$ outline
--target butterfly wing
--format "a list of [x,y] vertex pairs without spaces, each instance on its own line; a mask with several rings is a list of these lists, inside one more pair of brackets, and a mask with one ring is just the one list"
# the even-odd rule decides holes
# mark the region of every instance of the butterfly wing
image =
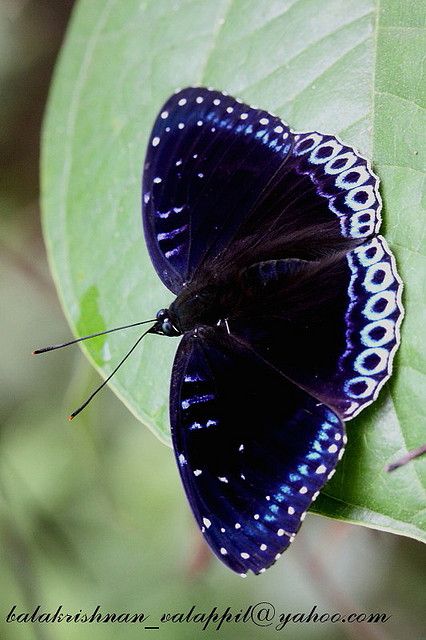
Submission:
[[163,282],[174,292],[178,292],[184,283],[192,279],[200,264],[218,255],[229,242],[262,193],[286,160],[293,144],[288,127],[278,118],[258,109],[253,109],[220,92],[201,88],[187,88],[172,96],[164,105],[154,125],[148,145],[143,178],[143,218],[146,240],[153,264]]
[[[378,234],[381,222],[381,200],[378,188],[379,182],[367,160],[335,137],[316,132],[294,134],[295,144],[282,172],[284,184],[277,179],[271,192],[260,206],[264,221],[264,230],[259,228],[256,235],[250,228],[253,222],[250,218],[240,230],[240,234],[263,236],[262,243],[269,252],[265,229],[275,228],[277,235],[289,238],[283,255],[307,258],[314,261],[307,269],[299,269],[296,284],[287,290],[288,272],[275,268],[269,274],[257,272],[261,290],[258,300],[253,300],[255,306],[262,304],[263,316],[261,323],[251,320],[256,314],[248,309],[234,328],[255,348],[290,378],[338,412],[346,420],[351,419],[372,402],[391,375],[393,360],[400,341],[400,326],[403,318],[402,283],[397,271],[394,257],[384,238]],[[271,286],[269,321],[266,289]],[[334,219],[334,227],[328,221],[323,206]],[[309,217],[315,215],[317,223],[310,227]],[[281,322],[282,332],[278,335],[276,330],[277,322]],[[288,193],[294,193],[294,198],[289,201]],[[280,197],[285,206],[280,209]],[[341,244],[346,238],[348,245]]]
[[291,543],[311,503],[332,473],[343,452],[345,440],[343,423],[334,412],[291,383],[276,370],[220,328],[201,327],[182,338],[174,363],[171,387],[171,418],[173,445],[183,484],[195,517],[207,541],[218,557],[234,571],[244,574],[249,569],[258,574],[270,566]]
[[294,133],[295,142],[287,168],[287,173],[291,174],[291,181],[296,183],[295,176],[303,177],[296,189],[296,198],[291,206],[295,215],[300,208],[318,207],[320,202],[327,205],[330,212],[337,218],[342,236],[355,239],[367,238],[378,232],[381,221],[381,211],[382,203],[378,187],[379,180],[372,170],[370,163],[350,146],[344,144],[337,137],[316,132]]
[[[377,235],[381,221],[381,201],[376,177],[368,161],[335,137],[317,132],[294,133],[278,118],[216,91],[192,88],[183,90],[170,98],[157,119],[150,140],[144,174],[144,221],[147,240],[153,263],[166,285],[177,293],[187,281],[209,282],[222,273],[230,275],[247,270],[254,265],[294,258],[321,264],[320,269],[311,269],[309,278],[299,278],[291,298],[287,289],[275,288],[269,314],[265,287],[228,317],[233,330],[294,381],[348,420],[373,401],[391,372],[393,358],[399,342],[399,329],[403,314],[401,299],[402,286],[391,251],[383,238]],[[277,333],[277,322],[283,331]]]
[[245,301],[228,320],[230,330],[293,381],[315,397],[329,406],[346,420],[352,418],[375,399],[383,385],[391,375],[393,359],[400,340],[400,326],[403,314],[401,302],[402,283],[397,273],[393,256],[383,236],[376,236],[347,252],[341,252],[318,262],[304,262],[292,260],[267,261],[253,265],[245,272],[240,285],[248,290]]
[[[251,266],[252,285],[258,285],[258,296],[254,296],[238,310],[235,322],[229,319],[234,331],[295,382],[339,413],[347,421],[377,398],[378,393],[391,374],[393,360],[400,341],[400,326],[403,318],[402,285],[391,250],[383,237],[377,234],[381,223],[381,202],[377,180],[368,161],[335,137],[314,132],[293,135],[295,143],[290,155],[269,192],[258,206],[255,217],[249,217],[241,227],[235,242],[243,248],[241,257],[232,245],[220,260],[227,265],[238,259],[243,266],[245,260],[244,252],[254,254],[259,262]],[[290,282],[285,259],[291,257],[310,260],[309,266],[298,268],[297,278]],[[270,241],[271,229],[280,242]],[[261,319],[255,309],[261,309]]]
[[[260,259],[272,252],[301,250],[308,257],[346,240],[369,237],[379,230],[381,205],[377,179],[367,161],[335,137],[314,132],[292,133],[283,121],[267,112],[250,106],[220,92],[203,88],[187,88],[175,94],[165,103],[156,120],[149,140],[143,178],[143,221],[148,248],[155,268],[163,282],[175,293],[198,272],[200,266],[212,264],[231,244],[233,258],[240,257],[242,264],[256,255]],[[306,229],[311,229],[307,243]]]

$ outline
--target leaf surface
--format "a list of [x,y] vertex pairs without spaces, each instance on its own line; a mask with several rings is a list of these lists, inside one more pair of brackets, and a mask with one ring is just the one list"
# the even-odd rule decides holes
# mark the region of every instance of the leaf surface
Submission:
[[[381,179],[384,202],[384,231],[394,252],[405,285],[404,300],[407,315],[402,327],[402,344],[395,362],[395,374],[375,404],[348,425],[349,444],[344,458],[314,507],[318,513],[425,539],[425,491],[426,459],[420,459],[390,475],[384,472],[385,464],[424,441],[426,347],[424,342],[425,258],[425,215],[421,207],[425,160],[425,99],[422,69],[425,48],[424,5],[420,0],[344,0],[321,0],[295,0],[126,0],[81,0],[76,8],[55,76],[44,130],[42,171],[44,228],[51,267],[65,311],[73,331],[80,335],[148,318],[173,300],[154,272],[143,241],[140,213],[140,178],[147,139],[161,103],[179,86],[210,85],[281,115],[294,129],[333,132],[371,158]],[[168,403],[170,373],[176,341],[149,336],[110,384],[131,411],[164,441],[169,442]],[[82,348],[105,377],[139,336],[138,328],[90,341]]]

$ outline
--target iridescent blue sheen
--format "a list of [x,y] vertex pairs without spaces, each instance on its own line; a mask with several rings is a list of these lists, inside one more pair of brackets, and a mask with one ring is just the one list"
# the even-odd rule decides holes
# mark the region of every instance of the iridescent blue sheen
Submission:
[[149,139],[144,169],[142,201],[145,236],[152,262],[163,283],[177,296],[168,311],[175,334],[183,333],[173,367],[170,398],[170,414],[173,445],[183,484],[197,523],[215,554],[234,571],[260,573],[273,564],[291,543],[313,501],[333,473],[346,445],[344,424],[372,402],[390,376],[402,319],[401,284],[392,253],[383,237],[378,234],[381,222],[381,200],[376,177],[369,162],[335,136],[314,131],[294,132],[278,117],[209,88],[186,88],[169,97],[159,113]]

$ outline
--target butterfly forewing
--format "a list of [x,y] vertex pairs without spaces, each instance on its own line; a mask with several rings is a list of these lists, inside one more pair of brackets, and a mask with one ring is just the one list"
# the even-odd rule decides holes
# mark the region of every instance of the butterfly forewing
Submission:
[[[203,263],[213,261],[223,249],[244,239],[256,237],[255,247],[261,252],[272,236],[279,237],[292,236],[303,228],[314,227],[318,236],[321,226],[328,225],[321,238],[332,244],[342,237],[353,239],[369,237],[379,229],[381,203],[378,191],[378,181],[366,160],[332,136],[313,132],[294,135],[283,121],[265,111],[254,108],[220,92],[203,88],[189,88],[178,92],[165,103],[158,116],[149,140],[143,176],[143,216],[146,239],[153,263],[161,279],[176,294],[184,283],[191,280]],[[245,242],[248,260],[253,256],[253,242]]]
[[217,555],[234,571],[244,573],[249,569],[257,573],[271,565],[291,543],[312,501],[330,476],[343,452],[345,440],[343,424],[335,413],[286,380],[282,375],[222,329],[202,327],[183,338],[177,353],[172,375],[171,408],[173,445],[184,486],[195,517],[207,541]]
[[326,198],[330,211],[338,217],[342,235],[349,238],[366,238],[378,232],[381,221],[381,200],[378,188],[379,180],[372,170],[369,162],[349,146],[345,145],[334,136],[313,132],[294,134],[295,142],[290,165],[294,166],[297,173],[307,176],[315,187],[316,196]]
[[216,256],[231,241],[237,230],[271,180],[289,156],[292,144],[288,128],[280,119],[260,110],[251,108],[219,92],[205,89],[186,89],[173,96],[166,102],[157,119],[149,142],[144,171],[143,188],[143,204],[145,233],[152,261],[160,277],[169,288],[177,293],[184,282],[191,280],[201,263]]

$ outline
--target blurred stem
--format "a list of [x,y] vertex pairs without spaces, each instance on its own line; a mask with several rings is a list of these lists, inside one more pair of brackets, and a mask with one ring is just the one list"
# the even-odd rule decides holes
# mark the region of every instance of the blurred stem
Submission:
[[[316,585],[321,593],[327,598],[331,605],[336,607],[339,612],[346,614],[362,611],[362,607],[345,592],[342,589],[334,580],[327,567],[320,561],[318,553],[313,553],[303,537],[299,546],[301,552],[299,557],[311,579]],[[341,626],[343,635],[352,640],[390,640],[390,636],[382,630],[367,623],[360,622],[355,625],[349,625]],[[330,527],[333,535],[336,526],[334,522]],[[330,534],[328,533],[325,537],[329,540]],[[321,542],[317,546],[321,548]]]
[[[107,506],[111,511],[114,523],[118,523],[129,531],[135,531],[135,524],[133,515],[124,510],[111,485],[107,459],[105,457],[105,452],[107,432],[111,418],[111,411],[110,402],[121,402],[114,398],[111,390],[107,386],[103,391],[103,397],[99,398],[73,421],[64,427],[77,430],[83,443],[78,449],[79,456],[84,455],[88,462],[88,467],[92,469],[93,481],[97,483]],[[64,417],[69,410],[77,405],[80,400],[88,396],[99,383],[99,375],[80,350],[76,357],[76,363],[65,398],[67,408],[64,412]],[[106,396],[111,396],[107,400]]]
[[[53,551],[52,543],[60,546],[62,552],[66,552],[67,557],[72,564],[79,569],[80,573],[85,575],[91,579],[93,578],[78,553],[75,545],[67,530],[62,525],[57,517],[50,510],[46,508],[42,500],[37,497],[29,484],[8,459],[4,457],[0,460],[2,470],[6,468],[8,480],[12,482],[14,486],[21,485],[22,489],[22,494],[26,497],[26,501],[23,505],[24,511],[26,515],[35,513],[38,514],[38,521],[32,519],[31,537],[37,542],[42,541],[39,536],[44,535],[46,544],[44,545]],[[2,481],[1,485],[4,498],[6,503],[13,507],[15,514],[17,506],[16,501],[8,496],[8,490]],[[50,535],[46,537],[46,531],[40,531],[40,523],[48,524],[50,528]]]
[[0,250],[2,258],[6,261],[17,271],[37,286],[43,294],[47,294],[51,300],[57,301],[57,297],[53,286],[50,280],[46,279],[39,270],[34,267],[34,263],[26,258],[23,254],[10,247],[7,243],[0,239]]
[[200,533],[199,529],[195,526],[192,517],[191,522],[187,522],[190,529],[190,533],[189,537],[190,541],[190,554],[188,559],[185,573],[188,580],[200,578],[198,577],[205,575],[211,563],[213,556],[206,542]]
[[[40,591],[27,543],[15,524],[2,508],[0,523],[0,537],[2,545],[6,552],[5,555],[12,574],[16,580],[19,588],[23,595],[23,599],[29,612],[33,611],[40,602]],[[31,626],[34,636],[39,640],[50,640],[51,636],[46,631],[45,627],[36,624]]]

